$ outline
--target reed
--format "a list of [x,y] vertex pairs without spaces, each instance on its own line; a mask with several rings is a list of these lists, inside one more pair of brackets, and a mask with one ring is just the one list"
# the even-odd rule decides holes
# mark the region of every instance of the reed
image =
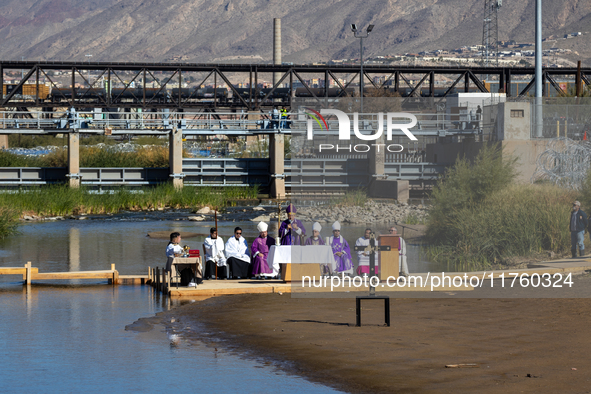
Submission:
[[194,209],[206,206],[223,208],[235,204],[236,200],[257,198],[259,186],[249,187],[232,187],[226,188],[196,187],[186,186],[181,189],[176,189],[170,183],[156,186],[133,190],[126,188],[119,188],[109,194],[100,194],[92,193],[90,189],[82,187],[77,189],[64,185],[32,188],[9,193],[0,193],[0,207],[12,210],[18,213],[31,212],[41,216],[49,216],[77,214],[93,214],[116,213],[122,210],[147,210],[167,207],[189,209]]
[[491,194],[477,206],[469,206],[456,210],[447,224],[441,237],[437,238],[427,250],[428,257],[434,262],[447,264],[447,270],[477,270],[506,264],[511,258],[518,256],[527,256],[545,251],[552,251],[560,254],[570,250],[570,234],[567,223],[570,213],[571,203],[576,197],[576,192],[562,189],[552,185],[524,185],[514,184]]
[[336,197],[331,197],[330,202],[330,206],[350,207],[355,206],[364,206],[368,200],[367,191],[364,189],[360,188],[349,191],[346,191],[344,195]]
[[[122,167],[160,168],[169,166],[169,151],[167,146],[149,146],[141,147],[133,152],[120,152],[109,148],[93,146],[82,146],[80,149],[80,167],[97,167],[99,168]],[[67,149],[57,149],[45,155],[37,157],[17,155],[6,151],[0,151],[0,167],[67,167]]]
[[513,183],[516,175],[515,159],[503,160],[499,146],[484,147],[472,163],[463,159],[456,162],[434,189],[431,200],[433,205],[428,218],[426,238],[430,245],[427,249],[427,254],[431,261],[446,265],[448,270],[475,270],[504,265],[511,259],[518,256],[529,256],[545,251],[563,253],[570,248],[570,235],[567,224],[572,201],[577,197],[577,192],[546,184],[527,185]]
[[13,209],[5,207],[0,207],[0,240],[16,232],[16,230],[18,223],[18,216],[19,216],[17,211]]

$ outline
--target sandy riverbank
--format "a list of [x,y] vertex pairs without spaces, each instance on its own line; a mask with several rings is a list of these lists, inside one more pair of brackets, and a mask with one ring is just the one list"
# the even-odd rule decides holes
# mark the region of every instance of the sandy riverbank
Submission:
[[[216,345],[276,360],[297,374],[351,392],[434,392],[494,393],[517,392],[586,392],[589,388],[591,357],[591,343],[588,339],[588,328],[591,324],[591,298],[543,298],[393,299],[391,305],[392,327],[383,327],[383,305],[376,301],[363,305],[363,327],[355,327],[355,299],[295,299],[287,295],[270,294],[220,297],[184,305],[161,316],[170,327],[188,337],[215,341]],[[566,293],[553,289],[545,293],[537,291],[535,296],[550,297],[554,295],[589,296],[591,277],[578,277],[579,289]],[[517,289],[498,294],[505,297],[525,295],[530,289]],[[445,364],[476,363],[478,368],[450,369]],[[473,295],[491,296],[490,289]]]

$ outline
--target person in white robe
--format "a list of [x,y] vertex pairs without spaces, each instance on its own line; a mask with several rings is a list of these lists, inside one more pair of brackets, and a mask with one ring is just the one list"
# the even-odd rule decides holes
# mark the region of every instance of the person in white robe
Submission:
[[230,273],[231,277],[240,279],[249,277],[250,259],[247,241],[242,236],[242,230],[240,227],[236,227],[234,231],[234,236],[229,238],[225,246],[225,251],[228,265],[230,269]]
[[[226,258],[224,252],[224,243],[222,238],[217,236],[217,228],[210,228],[210,236],[206,238],[203,245],[205,254],[206,265],[205,270],[205,278],[208,279],[214,277],[218,278],[226,273]],[[217,267],[217,277],[216,276],[216,265]]]
[[[358,260],[357,275],[370,275],[370,256],[369,252],[361,251],[357,251]],[[370,243],[370,235],[372,231],[370,228],[366,228],[364,236],[359,238],[356,242],[355,246],[368,246]],[[379,253],[375,253],[375,275],[379,275]],[[380,244],[377,239],[375,239],[375,245],[376,247]]]

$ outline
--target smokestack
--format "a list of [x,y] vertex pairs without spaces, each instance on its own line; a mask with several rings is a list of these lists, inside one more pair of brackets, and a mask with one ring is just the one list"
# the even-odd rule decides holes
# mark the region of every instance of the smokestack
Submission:
[[[281,18],[274,18],[273,22],[274,30],[274,35],[273,58],[273,65],[282,65],[281,48]],[[281,77],[281,73],[274,73],[273,78],[273,86],[279,81]]]

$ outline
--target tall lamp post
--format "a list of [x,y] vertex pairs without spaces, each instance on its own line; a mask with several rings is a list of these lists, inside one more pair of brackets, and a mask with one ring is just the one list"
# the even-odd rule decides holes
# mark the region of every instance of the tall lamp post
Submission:
[[[89,67],[87,75],[88,80],[88,84],[90,88],[90,69]],[[90,54],[86,54],[85,56],[87,57],[88,61],[89,64],[90,62],[90,58],[94,55]]]
[[354,38],[360,38],[360,54],[361,58],[360,65],[360,112],[363,113],[363,84],[364,79],[363,64],[363,38],[367,38],[375,26],[370,24],[367,28],[366,32],[364,33],[358,30],[356,24],[351,24],[351,29],[354,34]]

